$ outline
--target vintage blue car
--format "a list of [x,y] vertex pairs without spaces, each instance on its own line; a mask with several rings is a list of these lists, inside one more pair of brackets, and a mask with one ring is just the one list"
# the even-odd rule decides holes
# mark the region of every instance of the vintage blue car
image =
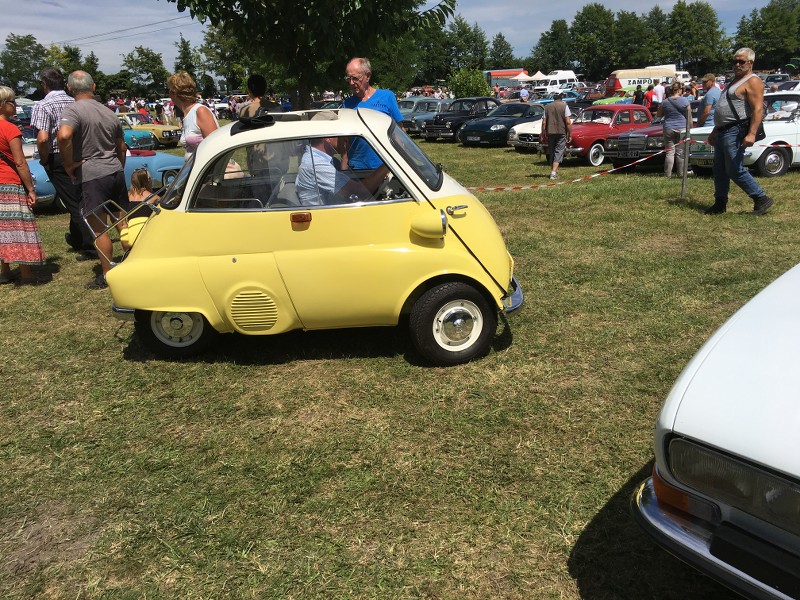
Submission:
[[[147,168],[153,180],[155,190],[172,182],[185,163],[184,158],[167,153],[148,150],[131,150],[126,160],[125,169],[126,181],[130,182],[130,177],[134,170],[143,167]],[[37,196],[37,208],[45,208],[59,204],[56,191],[43,167],[37,159],[28,160],[29,168],[34,179]]]

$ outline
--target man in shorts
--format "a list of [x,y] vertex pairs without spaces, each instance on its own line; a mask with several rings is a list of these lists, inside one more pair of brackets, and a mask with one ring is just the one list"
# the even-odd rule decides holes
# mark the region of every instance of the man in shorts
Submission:
[[114,200],[123,210],[128,208],[128,195],[124,172],[126,149],[121,123],[116,115],[95,99],[95,85],[91,76],[84,71],[77,70],[69,75],[68,88],[76,100],[62,111],[58,133],[58,143],[66,171],[74,181],[82,186],[80,209],[82,214],[95,234],[102,273],[86,285],[86,289],[103,289],[107,287],[105,276],[110,269],[110,260],[113,255],[113,247],[111,239],[105,231],[108,224],[108,213],[104,211],[92,212],[108,200]]
[[554,101],[546,106],[544,116],[542,120],[541,139],[548,145],[548,161],[551,166],[550,179],[557,179],[559,165],[562,160],[567,145],[571,138],[571,123],[569,107],[563,101],[563,93],[557,92],[554,96]]

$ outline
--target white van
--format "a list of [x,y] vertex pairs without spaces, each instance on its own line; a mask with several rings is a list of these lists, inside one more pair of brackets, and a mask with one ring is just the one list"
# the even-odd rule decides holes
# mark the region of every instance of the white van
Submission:
[[625,87],[641,85],[644,90],[649,85],[654,84],[656,80],[666,85],[674,79],[676,73],[675,70],[663,67],[651,67],[642,69],[620,69],[612,72],[605,82],[605,97],[613,96],[615,92]]
[[578,84],[578,80],[575,74],[572,70],[557,70],[551,72],[544,78],[535,82],[533,92],[538,96],[542,96],[552,91],[558,90],[563,84],[572,83]]

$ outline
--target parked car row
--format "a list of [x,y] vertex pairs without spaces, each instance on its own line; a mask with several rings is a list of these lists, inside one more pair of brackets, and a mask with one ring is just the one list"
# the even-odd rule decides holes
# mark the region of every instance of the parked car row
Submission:
[[[573,113],[572,135],[565,155],[580,157],[592,166],[598,167],[608,158],[616,169],[628,166],[635,161],[650,156],[664,156],[663,126],[646,107],[632,104],[627,97],[620,103],[595,103],[582,107],[580,97],[568,101]],[[491,98],[464,98],[453,101],[449,109],[417,129],[409,120],[403,122],[409,134],[419,132],[426,141],[441,138],[459,141],[464,145],[509,145],[517,151],[548,153],[547,144],[541,141],[542,102],[499,104]],[[800,90],[777,92],[765,95],[764,140],[745,151],[744,165],[753,168],[761,176],[770,177],[783,175],[790,167],[800,165]],[[713,147],[705,143],[713,126],[692,128],[689,150],[689,164],[696,173],[710,173],[713,162]],[[693,119],[697,114],[699,100],[691,103]]]

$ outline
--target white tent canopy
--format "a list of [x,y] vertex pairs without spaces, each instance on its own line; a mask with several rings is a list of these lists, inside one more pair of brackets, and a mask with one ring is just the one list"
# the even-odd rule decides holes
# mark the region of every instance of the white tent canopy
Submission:
[[533,80],[540,80],[545,78],[547,76],[540,71],[538,71],[530,78]]
[[532,81],[537,78],[528,75],[523,72],[520,72],[520,73],[510,78],[511,80],[518,81],[526,81],[524,82]]

